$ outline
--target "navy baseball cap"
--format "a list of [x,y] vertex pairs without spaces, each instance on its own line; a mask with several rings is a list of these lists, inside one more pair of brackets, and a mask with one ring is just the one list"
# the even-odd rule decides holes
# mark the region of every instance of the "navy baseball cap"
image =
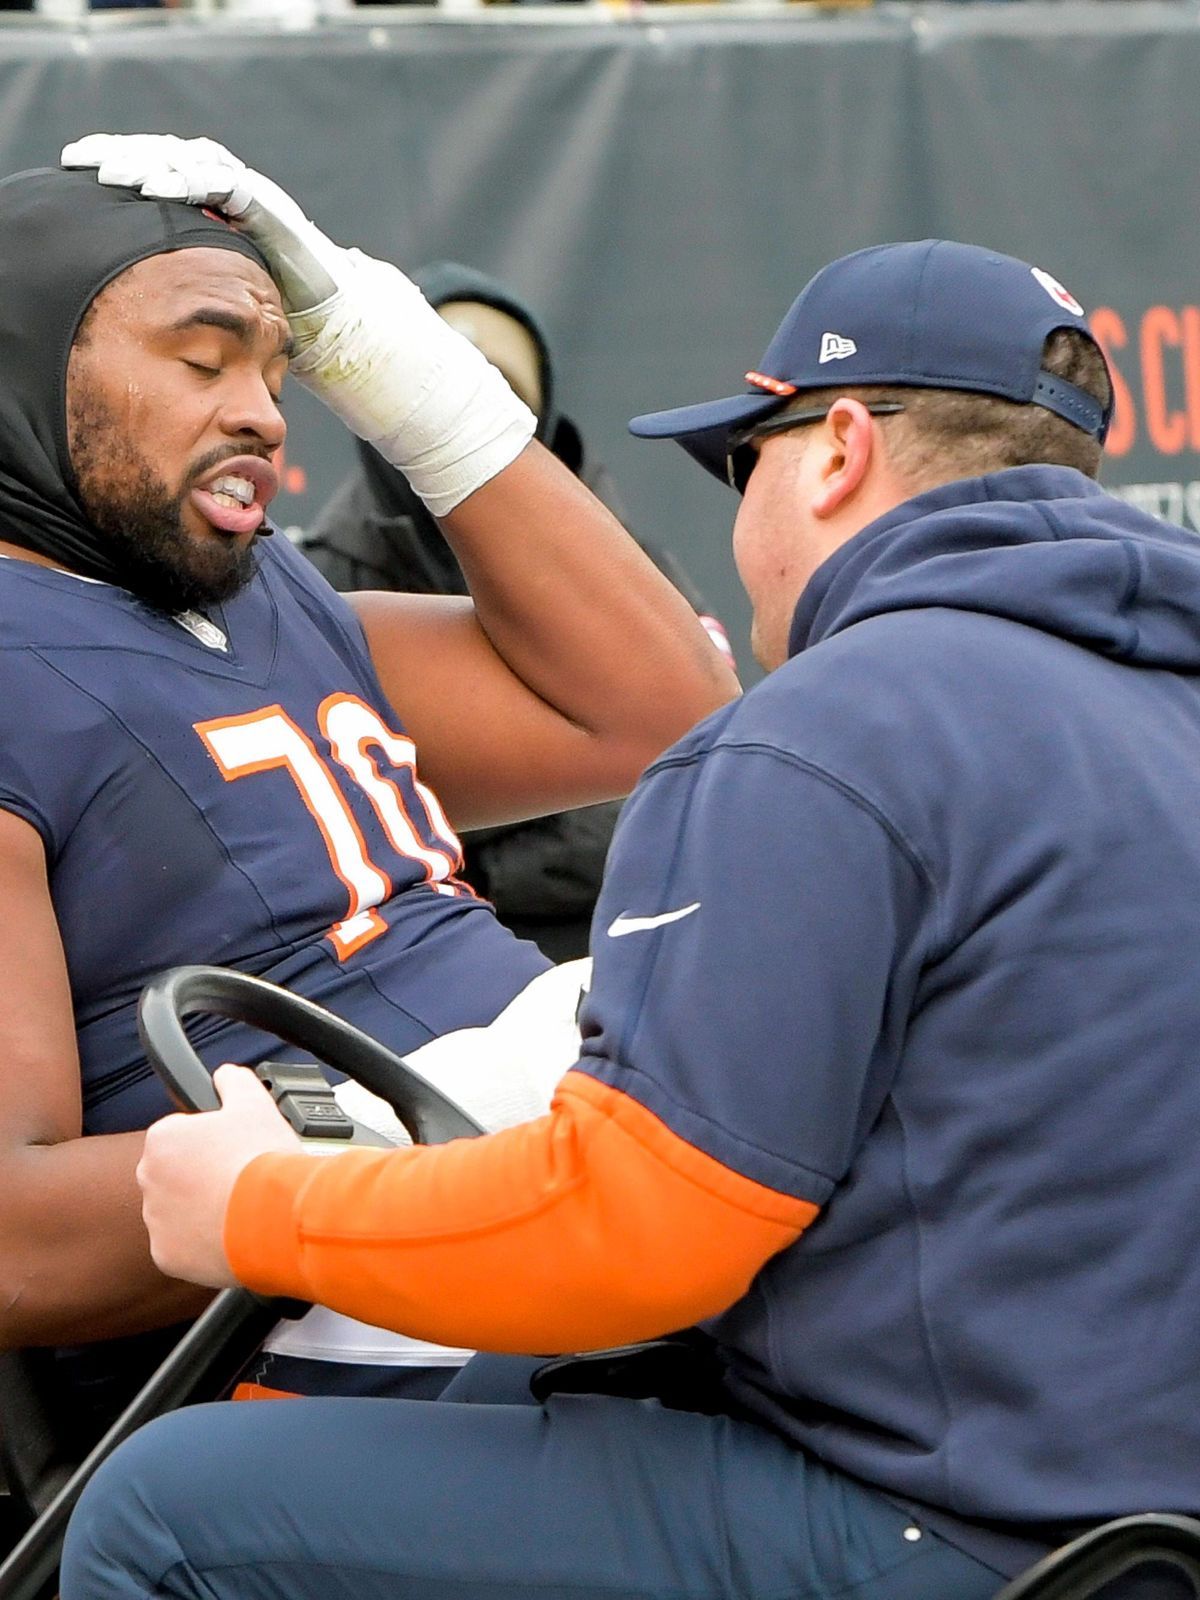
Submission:
[[968,390],[1043,406],[1103,442],[1113,412],[1078,387],[1040,368],[1045,338],[1059,328],[1074,328],[1093,341],[1081,304],[1049,273],[1014,258],[975,246],[940,239],[870,247],[836,260],[814,276],[789,309],[756,369],[746,374],[747,390],[725,398],[633,418],[628,429],[639,438],[675,438],[698,462],[724,483],[729,435],[775,413],[804,390],[877,385]]

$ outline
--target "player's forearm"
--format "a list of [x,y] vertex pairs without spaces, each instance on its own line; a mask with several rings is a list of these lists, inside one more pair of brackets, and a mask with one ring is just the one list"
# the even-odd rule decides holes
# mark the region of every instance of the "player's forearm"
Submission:
[[601,503],[545,449],[534,442],[498,476],[471,495],[444,520],[443,527],[467,578],[478,618],[494,649],[532,691],[578,727],[630,750],[633,776],[700,719],[738,693],[737,681],[689,605]]
[[340,1311],[417,1336],[496,1351],[548,1353],[604,1347],[656,1336],[720,1311],[740,1297],[763,1262],[795,1239],[815,1214],[816,1206],[748,1180],[682,1140],[638,1103],[581,1073],[567,1073],[550,1116],[486,1137],[428,1149],[350,1153],[323,1161],[306,1154],[262,1155],[239,1176],[225,1219],[225,1249],[234,1271],[249,1288],[316,1299]]
[[0,1165],[0,1348],[85,1343],[165,1326],[198,1314],[210,1297],[207,1291],[163,1277],[151,1263],[134,1172],[143,1142],[140,1132],[5,1150]]

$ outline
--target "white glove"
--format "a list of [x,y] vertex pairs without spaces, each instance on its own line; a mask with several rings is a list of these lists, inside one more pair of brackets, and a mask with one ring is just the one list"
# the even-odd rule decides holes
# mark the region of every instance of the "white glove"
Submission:
[[143,196],[217,208],[262,253],[281,292],[296,349],[290,370],[357,434],[403,472],[434,516],[442,517],[516,458],[535,433],[536,418],[474,346],[445,323],[410,280],[394,266],[337,246],[309,221],[286,193],[212,140],[170,136],[93,134],[65,146],[59,159],[65,168],[94,168],[102,185],[136,188]]

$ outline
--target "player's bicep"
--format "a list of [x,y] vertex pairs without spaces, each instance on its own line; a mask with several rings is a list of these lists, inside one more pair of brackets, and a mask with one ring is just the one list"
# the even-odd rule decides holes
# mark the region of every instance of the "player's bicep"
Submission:
[[81,1129],[80,1076],[71,997],[63,950],[49,889],[44,843],[34,826],[9,810],[0,809],[0,1026],[0,1140],[6,1146],[53,1143],[79,1136]]
[[361,592],[346,597],[360,618],[380,683],[416,745],[421,776],[435,790],[456,829],[484,826],[615,798],[612,782],[614,742],[610,734],[603,743],[534,693],[510,668],[487,640],[469,598]]

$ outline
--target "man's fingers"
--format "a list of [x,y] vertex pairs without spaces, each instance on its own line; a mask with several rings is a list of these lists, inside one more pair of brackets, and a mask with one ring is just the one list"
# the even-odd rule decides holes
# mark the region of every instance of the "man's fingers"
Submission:
[[66,168],[81,168],[98,167],[108,152],[113,136],[106,134],[92,134],[66,144],[60,153],[60,164]]
[[143,1194],[142,1213],[149,1237],[152,1259],[164,1274],[217,1288],[236,1282],[224,1253],[223,1225],[229,1197],[240,1173],[258,1155],[273,1150],[293,1150],[299,1143],[261,1082],[246,1068],[225,1063],[213,1076],[222,1107],[216,1111],[166,1117],[148,1129],[138,1175]]
[[186,201],[191,199],[188,180],[174,169],[169,167],[157,168],[139,177],[127,177],[122,175],[123,169],[118,168],[114,176],[110,171],[110,167],[106,164],[98,170],[98,180],[105,185],[137,187],[145,198]]
[[213,1075],[213,1081],[224,1108],[235,1109],[259,1108],[265,1103],[274,1113],[275,1105],[270,1093],[253,1072],[244,1066],[227,1063],[217,1068]]
[[171,135],[120,135],[97,133],[67,144],[60,154],[60,164],[74,168],[87,167],[100,168],[108,164],[144,171],[151,166],[162,166],[171,159],[171,153],[183,142]]
[[93,134],[65,145],[59,158],[62,166],[77,169],[95,168],[98,181],[105,186],[137,188],[146,198],[168,199],[195,204],[228,205],[231,215],[238,215],[248,207],[250,196],[245,184],[245,165],[222,146],[210,139],[183,140],[173,135],[127,135]]
[[142,1155],[136,1169],[137,1181],[144,1189],[159,1150],[164,1140],[169,1144],[174,1126],[186,1120],[185,1113],[173,1113],[158,1120],[147,1129]]
[[185,201],[192,204],[220,206],[224,204],[235,190],[244,169],[238,164],[197,161],[182,157],[168,165],[158,166],[137,176],[109,180],[107,176],[107,165],[99,170],[100,182],[124,182],[139,189],[145,197]]

